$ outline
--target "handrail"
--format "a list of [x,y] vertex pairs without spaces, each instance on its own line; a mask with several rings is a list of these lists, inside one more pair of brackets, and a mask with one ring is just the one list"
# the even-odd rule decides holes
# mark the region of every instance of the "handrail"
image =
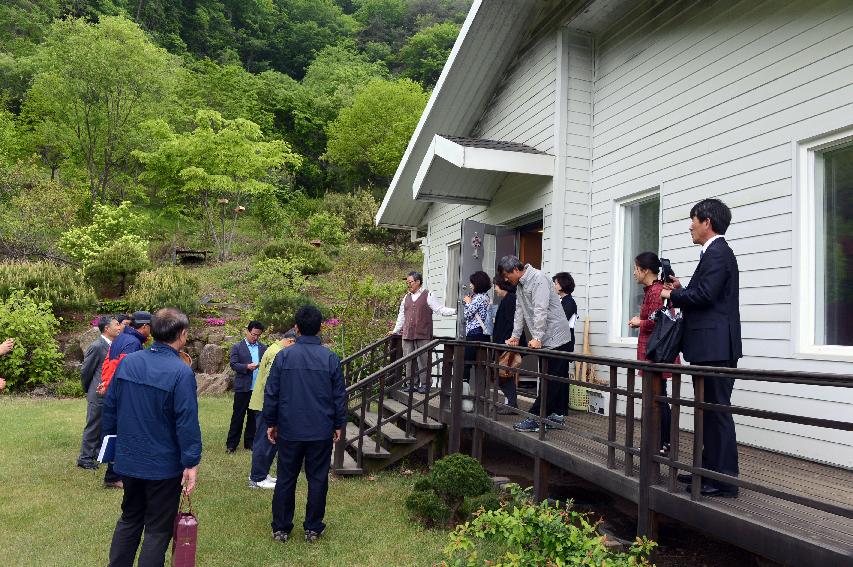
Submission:
[[357,389],[362,388],[371,382],[378,381],[381,376],[391,370],[398,368],[408,361],[412,360],[426,351],[430,350],[442,341],[439,339],[435,339],[420,348],[394,361],[390,364],[374,372],[358,382],[353,384],[345,389],[348,394]]
[[397,335],[388,335],[364,347],[355,353],[352,354],[341,360],[341,364],[345,365],[373,350],[394,339]]

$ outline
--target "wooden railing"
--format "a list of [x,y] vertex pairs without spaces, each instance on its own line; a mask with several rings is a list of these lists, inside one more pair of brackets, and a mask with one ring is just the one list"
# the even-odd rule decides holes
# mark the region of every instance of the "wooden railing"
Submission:
[[[735,369],[661,364],[448,339],[437,339],[407,356],[400,356],[399,341],[389,337],[357,353],[345,362],[349,407],[360,419],[357,439],[344,440],[336,446],[335,467],[341,466],[344,449],[349,442],[355,445],[359,467],[362,463],[362,446],[371,442],[381,445],[382,425],[394,422],[405,413],[410,428],[412,411],[419,411],[425,421],[430,412],[449,425],[448,452],[460,451],[464,420],[472,432],[472,455],[481,457],[484,421],[498,421],[497,409],[509,409],[521,418],[529,417],[539,422],[538,442],[548,442],[550,430],[566,431],[606,447],[606,469],[619,470],[622,477],[638,484],[638,535],[654,535],[656,523],[650,497],[652,487],[675,493],[679,488],[676,476],[679,471],[693,473],[690,496],[693,501],[699,499],[702,479],[711,479],[846,518],[853,518],[853,508],[805,496],[781,487],[762,484],[710,470],[702,466],[703,413],[712,411],[849,432],[853,430],[853,422],[736,406],[725,406],[705,402],[704,387],[707,380],[730,378],[739,380],[853,389],[853,375]],[[541,398],[546,400],[549,381],[571,384],[609,393],[606,436],[573,428],[569,425],[548,420],[544,402],[536,415],[505,405],[495,376],[502,367],[498,362],[499,353],[508,350],[539,357],[539,368],[534,371],[521,371],[523,375],[539,379]],[[438,391],[431,391],[419,401],[409,392],[407,408],[392,415],[383,415],[382,406],[391,391],[403,385],[406,364],[424,352],[429,352],[430,375],[438,381]],[[607,370],[608,384],[590,383],[548,373],[548,360],[557,358],[588,363]],[[681,407],[693,408],[693,442],[688,462],[680,461]],[[661,404],[671,404],[670,432],[671,447],[667,456],[659,454]],[[534,492],[540,499],[546,497],[548,464],[540,457],[534,457]],[[471,381],[472,393],[463,396],[464,352],[466,345],[478,348]],[[691,374],[694,394],[693,399],[681,397],[682,373]],[[635,445],[635,403],[641,404],[640,445]],[[671,373],[672,393],[666,397],[661,390],[663,373]],[[365,427],[365,413],[375,407],[379,422],[369,427]],[[463,402],[467,399],[474,403],[470,418],[463,419]],[[625,415],[617,415],[617,403],[621,397],[625,402]],[[660,466],[670,467],[669,478],[664,486]],[[617,422],[625,421],[624,438],[618,439]],[[625,387],[619,387],[619,371],[624,371]],[[638,372],[642,373],[640,392],[636,390]],[[366,375],[364,369],[386,364]],[[617,467],[617,456],[621,453],[623,467]]]

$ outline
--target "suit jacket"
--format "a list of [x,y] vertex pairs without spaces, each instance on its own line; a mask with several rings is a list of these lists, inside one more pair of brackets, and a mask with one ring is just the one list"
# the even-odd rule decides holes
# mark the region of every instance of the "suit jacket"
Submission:
[[682,350],[685,359],[692,363],[727,361],[735,361],[742,357],[741,330],[739,307],[739,273],[736,257],[724,238],[719,238],[711,244],[703,255],[687,287],[674,290],[671,295],[672,305],[682,309],[684,320],[684,332],[682,338]]
[[109,345],[102,335],[100,336],[87,347],[84,357],[81,369],[81,383],[84,392],[88,392],[91,383],[96,377],[99,384],[101,378],[102,364],[106,357],[109,349]]
[[[236,373],[234,381],[234,392],[248,392],[252,390],[252,379],[253,371],[247,369],[247,365],[252,363],[252,358],[245,340],[241,340],[232,346],[230,353],[230,366]],[[259,361],[263,356],[268,346],[258,341],[259,353]]]

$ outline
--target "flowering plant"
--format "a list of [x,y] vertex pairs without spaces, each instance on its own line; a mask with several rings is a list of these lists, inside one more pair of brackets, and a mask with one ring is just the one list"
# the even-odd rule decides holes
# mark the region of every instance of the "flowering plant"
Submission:
[[340,325],[341,321],[337,318],[333,318],[326,320],[323,324],[328,327],[334,328]]
[[225,325],[226,321],[225,319],[221,318],[207,317],[204,321],[206,325],[211,326],[221,326]]

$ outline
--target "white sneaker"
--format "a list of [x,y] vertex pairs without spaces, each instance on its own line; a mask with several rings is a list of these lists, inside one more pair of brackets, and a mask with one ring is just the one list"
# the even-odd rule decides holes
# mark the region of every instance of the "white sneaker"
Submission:
[[271,482],[267,479],[257,482],[250,480],[249,483],[249,488],[275,489],[276,484],[275,482]]
[[277,482],[277,478],[275,477],[273,477],[268,474],[265,480],[274,484]]

